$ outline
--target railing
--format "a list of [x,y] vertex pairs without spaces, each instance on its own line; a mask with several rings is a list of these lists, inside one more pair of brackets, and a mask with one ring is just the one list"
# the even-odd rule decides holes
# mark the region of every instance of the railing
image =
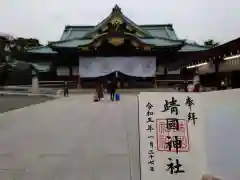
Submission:
[[28,86],[4,86],[0,87],[0,93],[3,94],[23,95],[46,95],[55,96],[59,96],[61,92],[61,89],[44,88],[39,87],[38,92],[37,94],[36,93],[32,93],[32,88],[29,84]]
[[[155,84],[157,87],[161,87],[168,86],[166,87],[177,86],[183,86],[185,81],[183,80],[155,80]],[[188,83],[192,83],[194,81],[192,80],[187,80]]]
[[[39,87],[44,88],[55,88],[60,89],[58,88],[62,89],[64,86],[65,81],[39,81]],[[77,82],[75,81],[67,81],[69,88],[76,88],[77,86]]]

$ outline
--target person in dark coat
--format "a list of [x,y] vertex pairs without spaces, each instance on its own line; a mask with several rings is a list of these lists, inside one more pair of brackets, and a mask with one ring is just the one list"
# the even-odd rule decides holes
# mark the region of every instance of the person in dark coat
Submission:
[[108,84],[108,90],[110,94],[110,98],[113,102],[115,98],[116,88],[117,88],[116,83],[115,81],[110,81]]
[[69,95],[69,89],[68,84],[65,80],[64,85],[64,95],[65,97]]
[[102,83],[100,81],[100,99],[103,99],[104,97],[104,88]]
[[96,82],[95,86],[96,94],[99,101],[100,99],[100,95],[101,97],[100,92],[100,83],[98,82]]

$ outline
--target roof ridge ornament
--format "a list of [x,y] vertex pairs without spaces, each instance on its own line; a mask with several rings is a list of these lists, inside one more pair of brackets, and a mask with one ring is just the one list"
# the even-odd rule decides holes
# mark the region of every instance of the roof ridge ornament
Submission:
[[117,4],[113,7],[112,12],[121,12],[121,9]]

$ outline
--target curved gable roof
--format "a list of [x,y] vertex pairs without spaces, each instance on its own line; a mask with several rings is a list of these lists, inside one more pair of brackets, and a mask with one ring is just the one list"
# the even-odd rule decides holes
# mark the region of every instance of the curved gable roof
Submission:
[[122,13],[120,8],[116,5],[115,6],[109,16],[96,25],[94,27],[93,25],[87,26],[66,26],[60,40],[61,41],[78,38],[84,38],[94,33],[95,32],[104,25],[106,25],[113,17],[118,16],[122,17],[122,18],[125,22],[144,34],[148,37],[152,37],[165,38],[175,40],[179,40],[173,28],[172,24],[144,25],[138,25],[133,21]]

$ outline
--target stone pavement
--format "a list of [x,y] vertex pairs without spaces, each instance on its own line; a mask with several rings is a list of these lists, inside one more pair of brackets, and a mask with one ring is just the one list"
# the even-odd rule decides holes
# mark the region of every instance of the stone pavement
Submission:
[[33,104],[37,104],[50,100],[54,99],[53,97],[41,96],[35,96],[17,95],[9,95],[5,94],[1,96],[0,97],[0,113],[2,113],[8,111],[12,111],[10,110],[21,108],[32,105]]
[[140,180],[139,158],[139,154],[137,95],[122,95],[121,102],[111,102],[107,100],[95,103],[92,102],[92,95],[82,94],[54,100],[5,113],[0,115],[0,179],[3,180]]

